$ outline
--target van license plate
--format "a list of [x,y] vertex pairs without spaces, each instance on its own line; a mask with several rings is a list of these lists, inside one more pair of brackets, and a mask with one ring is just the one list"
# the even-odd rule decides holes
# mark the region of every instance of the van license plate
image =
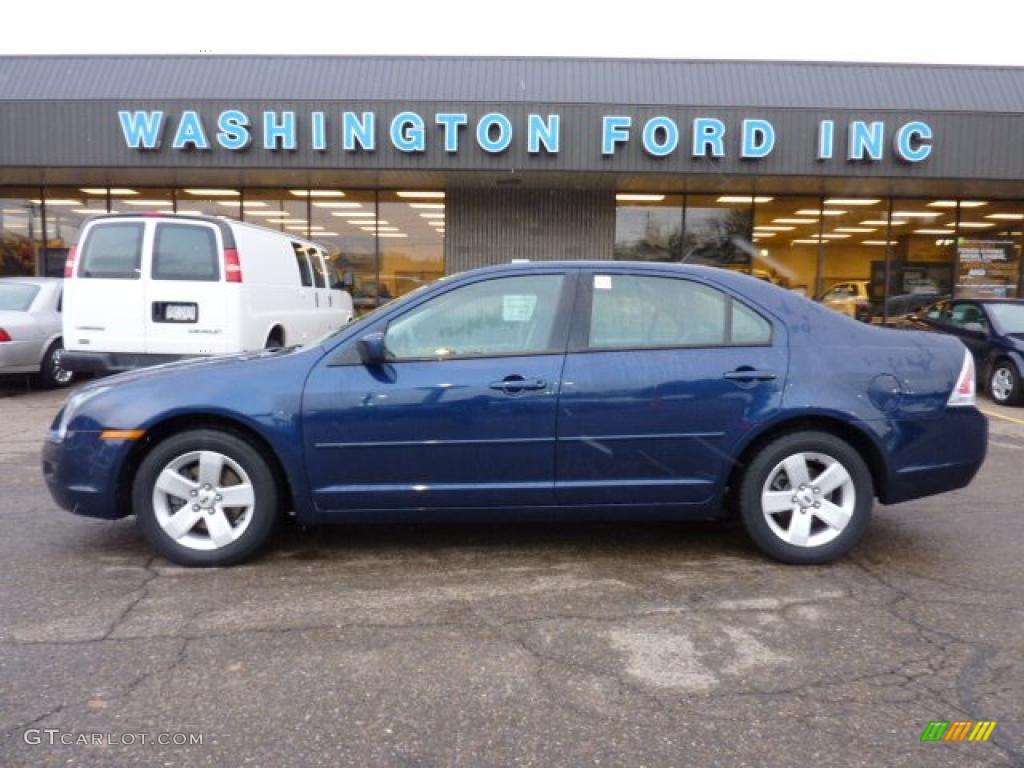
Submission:
[[198,308],[196,304],[192,303],[164,303],[163,320],[166,322],[196,322],[198,318]]

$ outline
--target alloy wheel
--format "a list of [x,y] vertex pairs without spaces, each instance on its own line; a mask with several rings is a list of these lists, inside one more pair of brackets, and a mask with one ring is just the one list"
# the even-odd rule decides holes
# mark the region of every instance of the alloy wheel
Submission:
[[791,455],[777,464],[768,475],[761,493],[762,513],[769,528],[779,539],[793,546],[812,548],[827,544],[837,538],[850,523],[856,506],[856,493],[853,480],[848,470],[836,459],[826,454],[814,452],[802,452]]
[[1000,366],[993,373],[990,385],[990,391],[994,399],[1000,402],[1004,402],[1010,398],[1013,392],[1015,384],[1013,372],[1007,366]]
[[255,495],[253,485],[247,473],[236,461],[218,451],[205,450],[186,453],[170,461],[159,474],[153,489],[152,502],[157,522],[162,530],[176,543],[193,550],[208,551],[220,549],[236,541],[244,532],[251,522],[255,505]]

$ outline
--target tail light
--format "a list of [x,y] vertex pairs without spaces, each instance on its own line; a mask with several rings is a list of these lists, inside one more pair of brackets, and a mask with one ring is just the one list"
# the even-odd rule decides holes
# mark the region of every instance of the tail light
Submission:
[[976,376],[973,358],[969,351],[965,351],[964,361],[956,384],[947,402],[947,406],[972,406],[976,404]]
[[9,342],[12,340],[10,334],[4,329],[0,327],[0,343],[5,342]]
[[76,260],[77,260],[78,247],[75,245],[70,248],[67,257],[64,268],[64,278],[71,278],[74,276]]
[[241,267],[237,249],[233,248],[226,248],[224,251],[224,258],[225,278],[227,283],[239,283],[243,282]]

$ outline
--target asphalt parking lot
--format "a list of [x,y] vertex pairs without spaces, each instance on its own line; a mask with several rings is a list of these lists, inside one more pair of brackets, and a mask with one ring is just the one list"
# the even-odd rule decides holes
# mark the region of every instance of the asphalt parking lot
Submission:
[[[766,561],[729,526],[644,524],[355,527],[283,531],[276,546],[258,562],[226,570],[190,571],[152,556],[130,520],[111,523],[76,518],[54,508],[37,468],[41,436],[65,393],[27,392],[13,385],[0,398],[0,766],[260,765],[275,766],[701,766],[1024,766],[1024,478],[1024,409],[983,408],[992,414],[990,456],[974,485],[960,492],[877,511],[869,533],[853,557],[830,567],[786,567]],[[932,720],[996,720],[988,743],[921,743],[921,733]],[[137,743],[60,744],[61,734],[108,734]],[[140,744],[160,733],[202,734],[202,745]]]

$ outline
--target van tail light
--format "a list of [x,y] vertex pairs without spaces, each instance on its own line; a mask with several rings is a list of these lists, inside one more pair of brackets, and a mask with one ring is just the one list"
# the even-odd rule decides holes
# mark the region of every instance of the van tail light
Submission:
[[77,245],[70,247],[64,268],[64,278],[72,278],[74,275],[78,249]]
[[224,256],[225,278],[227,283],[239,283],[243,282],[241,267],[237,249],[233,248],[226,248],[224,251]]
[[947,402],[947,406],[974,406],[976,402],[976,375],[973,357],[969,351],[965,351],[964,361],[956,384]]
[[12,340],[10,334],[4,329],[0,327],[0,343],[6,342],[10,342]]

